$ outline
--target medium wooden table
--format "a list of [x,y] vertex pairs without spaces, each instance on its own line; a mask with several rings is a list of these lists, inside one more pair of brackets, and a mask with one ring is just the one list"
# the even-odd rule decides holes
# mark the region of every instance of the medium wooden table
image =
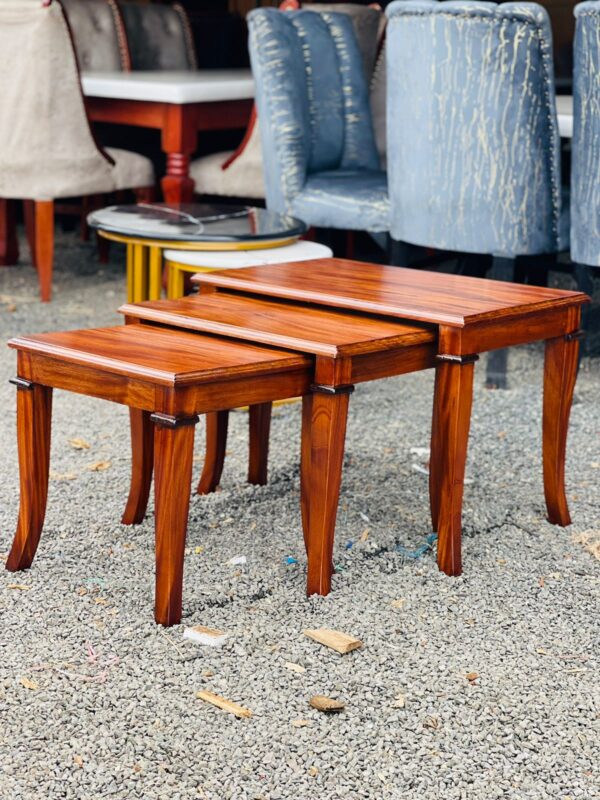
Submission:
[[[431,272],[374,265],[340,259],[327,259],[295,264],[257,267],[196,275],[201,292],[232,290],[254,296],[277,298],[432,324],[437,328],[436,378],[432,425],[430,471],[430,497],[433,525],[438,534],[438,565],[450,576],[461,573],[461,519],[464,477],[470,421],[474,364],[482,352],[545,339],[546,343],[543,412],[543,464],[544,488],[549,522],[565,526],[571,523],[563,481],[568,423],[577,370],[581,305],[590,299],[582,293]],[[333,396],[351,381],[352,363],[342,355],[322,363],[317,359],[318,382],[329,386]],[[246,327],[265,332],[258,340],[271,343],[272,332],[267,325],[242,322],[228,325],[228,335],[257,339],[244,331]],[[332,439],[321,445],[323,458],[326,450],[338,448],[343,422],[337,422],[330,430]],[[387,356],[384,351],[371,359],[376,378]],[[334,410],[324,413],[345,416],[346,408],[340,404]]]
[[167,157],[166,173],[161,182],[165,200],[172,203],[191,202],[194,191],[194,182],[189,175],[190,158],[196,148],[198,131],[245,128],[253,105],[254,85],[250,70],[205,70],[196,72],[154,71],[83,73],[81,79],[88,115],[92,121],[133,125],[161,130],[161,146]]

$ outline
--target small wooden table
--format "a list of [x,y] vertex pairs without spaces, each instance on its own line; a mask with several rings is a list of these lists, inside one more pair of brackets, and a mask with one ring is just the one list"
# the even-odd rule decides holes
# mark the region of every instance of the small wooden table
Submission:
[[[461,520],[464,477],[470,421],[474,364],[481,352],[546,339],[543,415],[543,462],[544,488],[549,522],[561,525],[571,524],[563,481],[568,423],[577,370],[581,305],[590,299],[583,293],[408,269],[388,267],[340,259],[327,259],[295,264],[255,267],[196,275],[201,292],[232,290],[254,296],[276,298],[434,324],[438,330],[430,466],[430,497],[433,525],[438,534],[438,564],[445,573],[456,576],[462,572],[461,545]],[[329,361],[324,374],[317,380],[336,388],[350,381],[351,362],[342,356]],[[254,329],[264,332],[259,340],[270,344],[273,333],[263,322]],[[228,325],[229,334],[245,338],[244,325]],[[380,365],[386,358],[385,351],[371,362]],[[334,440],[329,441],[330,449],[340,445]]]
[[167,157],[166,173],[161,182],[165,201],[174,203],[191,202],[194,191],[194,182],[189,175],[190,159],[197,145],[197,134],[201,131],[246,128],[253,104],[254,84],[250,70],[205,70],[194,72],[184,71],[83,73],[81,79],[88,115],[92,121],[125,124],[161,130],[161,146]]

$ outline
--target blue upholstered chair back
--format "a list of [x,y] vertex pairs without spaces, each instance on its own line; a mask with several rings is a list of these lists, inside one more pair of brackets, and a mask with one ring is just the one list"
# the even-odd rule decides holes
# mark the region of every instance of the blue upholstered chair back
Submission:
[[378,169],[379,163],[370,115],[368,91],[361,55],[350,19],[347,15],[332,13],[317,14],[310,11],[282,12],[275,9],[258,9],[248,14],[251,60],[256,86],[256,101],[261,127],[267,206],[273,210],[289,214],[291,202],[302,190],[309,175],[342,170]]
[[584,2],[575,7],[576,27],[574,50],[574,106],[571,185],[571,255],[573,261],[592,266],[600,266],[600,2]]
[[558,251],[560,200],[559,140],[554,95],[551,34],[546,10],[534,3],[436,2],[429,0],[394,1],[388,8],[388,163],[393,238],[411,243],[464,252],[485,253],[506,257]]

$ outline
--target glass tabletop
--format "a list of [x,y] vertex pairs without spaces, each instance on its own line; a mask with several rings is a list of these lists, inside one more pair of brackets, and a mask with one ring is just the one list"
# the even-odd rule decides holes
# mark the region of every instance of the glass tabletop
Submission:
[[95,229],[133,238],[191,242],[225,242],[275,240],[297,237],[306,232],[307,226],[300,220],[259,208],[238,205],[188,204],[173,205],[160,203],[152,204],[136,204],[111,206],[92,212],[88,217],[88,224]]

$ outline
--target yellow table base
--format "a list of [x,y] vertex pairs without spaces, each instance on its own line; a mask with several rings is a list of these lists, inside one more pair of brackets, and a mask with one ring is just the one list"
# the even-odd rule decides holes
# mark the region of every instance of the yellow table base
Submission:
[[[109,240],[126,244],[127,296],[128,302],[141,302],[147,300],[157,300],[161,298],[163,262],[163,249],[203,251],[233,251],[275,248],[291,244],[297,241],[297,237],[285,239],[263,241],[215,242],[179,242],[134,238],[99,230],[98,234]],[[182,297],[184,293],[184,273],[209,272],[216,268],[193,267],[169,260],[167,295],[170,299]]]

